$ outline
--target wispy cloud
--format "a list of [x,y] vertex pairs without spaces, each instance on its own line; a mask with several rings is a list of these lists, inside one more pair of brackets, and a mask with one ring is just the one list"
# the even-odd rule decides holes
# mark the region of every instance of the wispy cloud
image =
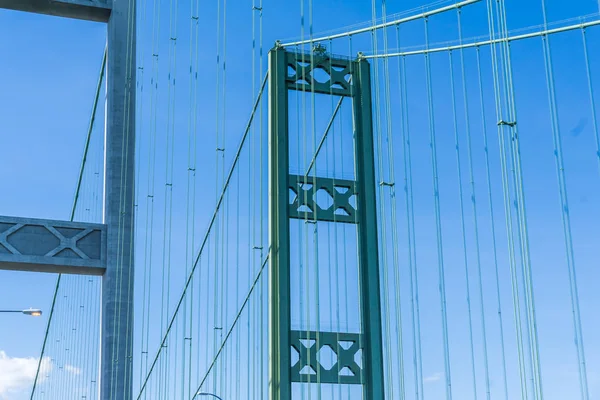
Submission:
[[424,383],[432,383],[440,381],[442,377],[442,374],[439,372],[437,372],[429,376],[427,376],[423,378]]
[[81,373],[81,369],[68,364],[67,363],[64,367],[64,370],[75,375],[80,375]]
[[[28,358],[10,357],[5,352],[0,350],[0,400],[8,399],[19,393],[29,390],[34,381],[38,363],[38,359],[30,357]],[[49,358],[45,357],[42,362],[40,372],[41,379],[44,379],[47,373],[53,368]]]

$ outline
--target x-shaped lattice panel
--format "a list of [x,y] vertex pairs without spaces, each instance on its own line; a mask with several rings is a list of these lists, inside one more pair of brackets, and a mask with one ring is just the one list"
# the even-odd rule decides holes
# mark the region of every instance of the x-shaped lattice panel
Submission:
[[[361,334],[347,333],[304,331],[291,331],[290,338],[292,347],[299,355],[298,360],[291,367],[291,382],[318,383],[362,384],[362,361],[355,358],[360,358],[359,351],[361,351]],[[325,351],[332,352],[328,360],[321,354]],[[323,365],[329,361],[329,366]]]
[[[289,189],[291,190],[289,202],[289,218],[323,221],[352,223],[356,223],[357,219],[357,210],[351,202],[354,196],[358,195],[355,181],[317,177],[294,175],[289,175]],[[321,202],[317,199],[317,195],[323,195],[326,199],[327,203]]]
[[[72,268],[89,267],[101,269],[105,267],[106,237],[106,229],[104,225],[85,223],[6,217],[0,217],[0,268],[17,269],[9,265],[21,264],[38,266],[43,265]],[[89,270],[81,273],[98,274],[102,272]],[[28,267],[24,267],[23,270],[33,270]],[[56,272],[49,268],[47,272]]]
[[[305,55],[293,53],[287,53],[288,72],[286,80],[289,88],[295,90],[342,96],[353,96],[353,90],[350,77],[352,76],[352,61],[341,59],[335,59],[323,54]],[[316,77],[318,73],[328,78],[322,78]]]

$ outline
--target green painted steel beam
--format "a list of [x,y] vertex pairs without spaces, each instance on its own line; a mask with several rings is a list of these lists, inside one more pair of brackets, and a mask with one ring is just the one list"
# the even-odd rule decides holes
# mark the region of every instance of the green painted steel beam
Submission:
[[361,305],[362,327],[365,343],[364,353],[365,357],[366,371],[364,391],[364,398],[368,400],[375,400],[384,399],[384,383],[380,289],[378,251],[376,193],[373,129],[372,116],[370,64],[363,59],[356,62],[356,67],[353,78],[357,81],[353,103],[355,120],[355,156],[357,172],[359,222],[358,236],[359,244],[359,271],[361,282]]
[[275,48],[269,54],[269,196],[269,239],[271,247],[269,270],[269,330],[270,334],[269,395],[270,400],[291,400],[291,355],[290,332],[291,328],[290,309],[290,250],[288,200],[289,149],[288,140],[288,90],[286,82],[287,72],[286,51],[282,48]]

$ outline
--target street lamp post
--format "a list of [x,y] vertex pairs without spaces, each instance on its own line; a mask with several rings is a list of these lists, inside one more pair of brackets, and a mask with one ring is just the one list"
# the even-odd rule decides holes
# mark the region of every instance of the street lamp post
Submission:
[[28,308],[30,309],[20,310],[0,310],[0,313],[21,313],[26,315],[33,316],[37,317],[42,315],[42,311],[40,309],[36,309]]
[[198,391],[197,396],[210,396],[215,398],[219,400],[223,400],[222,398],[214,394],[205,392],[199,392]]

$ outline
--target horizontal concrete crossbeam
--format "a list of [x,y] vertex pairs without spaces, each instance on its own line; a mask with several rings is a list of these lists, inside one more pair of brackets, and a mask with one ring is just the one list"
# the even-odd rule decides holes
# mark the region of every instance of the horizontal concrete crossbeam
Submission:
[[106,226],[99,224],[46,220],[0,216],[0,270],[11,270],[89,275],[103,275],[106,268]]
[[36,13],[99,22],[107,22],[109,18],[111,11],[112,0],[0,0],[0,9],[6,9]]

